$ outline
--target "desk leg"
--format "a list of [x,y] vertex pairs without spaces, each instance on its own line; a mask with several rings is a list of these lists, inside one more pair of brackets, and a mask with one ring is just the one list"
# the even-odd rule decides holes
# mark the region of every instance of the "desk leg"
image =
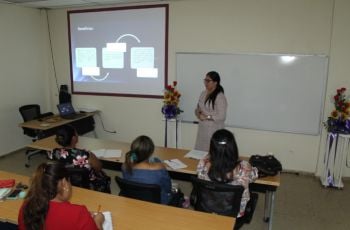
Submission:
[[166,118],[165,120],[165,134],[164,147],[167,147],[167,131],[168,133],[167,126],[168,124],[166,123],[168,123]]
[[265,199],[264,214],[264,221],[267,222],[269,221],[269,217],[270,205],[271,204],[270,201],[271,197],[270,196],[270,192],[268,191],[266,191],[265,195]]
[[273,216],[274,204],[275,192],[273,191],[266,191],[265,198],[265,204],[264,217],[264,221],[267,222],[268,222],[268,229],[271,230],[272,230],[272,224]]
[[41,152],[42,151],[44,151],[39,149],[37,150],[26,150],[26,160],[25,167],[28,167],[26,168],[30,167],[30,163],[29,162],[31,157]]

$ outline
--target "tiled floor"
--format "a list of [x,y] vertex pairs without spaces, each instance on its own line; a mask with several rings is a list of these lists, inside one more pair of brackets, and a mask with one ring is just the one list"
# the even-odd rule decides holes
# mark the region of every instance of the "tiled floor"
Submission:
[[[311,176],[301,176],[283,173],[281,177],[281,185],[276,194],[273,225],[273,229],[282,230],[326,230],[330,229],[339,230],[346,230],[350,229],[350,180],[343,181],[345,185],[344,189],[338,189],[324,188],[321,184],[318,178]],[[23,150],[0,158],[0,170],[9,171],[25,175],[31,175],[36,166],[47,159],[43,156],[35,156],[30,160],[31,165],[28,169],[24,167],[24,155]],[[263,217],[264,203],[264,194],[259,194],[259,200],[252,222],[248,225],[244,225],[242,229],[255,229],[253,230],[267,229],[267,225],[262,221]],[[182,181],[176,181],[186,195],[189,195],[192,187],[190,183]],[[118,194],[118,187],[113,179],[112,184],[112,194]],[[120,175],[120,172],[109,170],[105,170],[107,174],[114,178],[115,175]]]

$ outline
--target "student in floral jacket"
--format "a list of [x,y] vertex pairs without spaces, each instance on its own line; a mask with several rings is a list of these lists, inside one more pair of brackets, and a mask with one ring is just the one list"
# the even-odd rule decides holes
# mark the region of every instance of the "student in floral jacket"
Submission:
[[75,148],[78,141],[78,136],[75,128],[69,125],[65,125],[56,132],[56,142],[63,147],[54,149],[53,151],[49,153],[49,158],[53,160],[57,160],[64,163],[68,167],[82,168],[84,167],[89,170],[90,188],[94,190],[103,192],[110,193],[110,177],[105,174],[102,169],[102,164],[98,158],[91,152],[86,150]]

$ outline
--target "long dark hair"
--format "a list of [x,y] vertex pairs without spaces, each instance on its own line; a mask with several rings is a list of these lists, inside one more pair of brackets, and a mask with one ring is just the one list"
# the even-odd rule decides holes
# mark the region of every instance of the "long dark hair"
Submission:
[[211,104],[214,110],[214,106],[217,95],[221,92],[224,93],[224,89],[223,88],[220,84],[220,80],[221,81],[219,73],[215,71],[211,71],[206,74],[213,82],[217,82],[217,85],[215,89],[212,93],[211,92],[207,98],[206,97],[205,103],[209,102],[209,106]]
[[209,170],[208,175],[211,180],[226,183],[233,180],[232,172],[239,162],[238,158],[239,158],[238,148],[233,134],[229,131],[225,129],[220,129],[215,132],[212,137],[210,143],[209,158],[211,165]]
[[72,141],[72,138],[76,135],[76,131],[74,127],[70,125],[64,125],[56,131],[56,137],[55,139],[58,144],[64,147],[66,147],[70,145]]
[[26,230],[32,230],[45,229],[45,220],[48,212],[50,200],[54,199],[58,192],[58,182],[65,177],[68,181],[69,176],[67,170],[63,164],[58,162],[49,162],[39,165],[36,171],[32,180],[30,188],[25,198],[25,204],[23,213],[24,223]]
[[130,149],[131,150],[126,153],[125,160],[125,167],[128,173],[132,174],[132,169],[133,165],[142,162],[146,160],[151,156],[154,151],[155,146],[154,146],[152,139],[147,136],[143,135],[142,135],[138,137],[132,142]]

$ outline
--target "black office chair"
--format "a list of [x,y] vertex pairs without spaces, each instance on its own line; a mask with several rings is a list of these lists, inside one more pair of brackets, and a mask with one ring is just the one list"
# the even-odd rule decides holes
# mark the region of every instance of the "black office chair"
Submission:
[[130,181],[121,178],[117,176],[116,175],[115,180],[120,188],[120,192],[119,195],[122,196],[135,199],[151,202],[156,203],[161,203],[161,189],[159,185],[151,184],[147,184]]
[[16,230],[18,229],[18,225],[16,224],[12,224],[14,223],[0,221],[0,229],[3,230]]
[[80,168],[70,167],[66,167],[68,171],[69,175],[69,178],[72,185],[75,186],[83,188],[90,189],[90,183],[89,174],[89,170],[86,168]]
[[252,193],[250,202],[247,206],[243,217],[236,218],[239,212],[241,200],[244,189],[244,187],[239,185],[232,185],[219,183],[210,181],[202,180],[196,177],[191,177],[192,182],[193,186],[193,191],[191,194],[191,203],[194,207],[195,210],[222,215],[235,217],[236,219],[236,223],[234,229],[238,229],[245,223],[250,223],[256,205],[257,199],[257,194]]
[[[22,117],[24,122],[25,122],[36,119],[40,119],[48,116],[52,116],[54,114],[51,112],[41,114],[40,110],[40,106],[37,104],[27,104],[29,105],[24,105],[19,108],[19,111]],[[49,135],[49,133],[47,132],[39,132],[36,130],[28,128],[23,128],[23,133],[28,136],[31,137],[33,142],[37,140],[45,137]],[[32,149],[28,149],[26,152],[26,161],[25,166],[28,167],[30,166],[29,163],[30,158],[35,155],[40,154],[46,154],[45,151],[38,150]]]

